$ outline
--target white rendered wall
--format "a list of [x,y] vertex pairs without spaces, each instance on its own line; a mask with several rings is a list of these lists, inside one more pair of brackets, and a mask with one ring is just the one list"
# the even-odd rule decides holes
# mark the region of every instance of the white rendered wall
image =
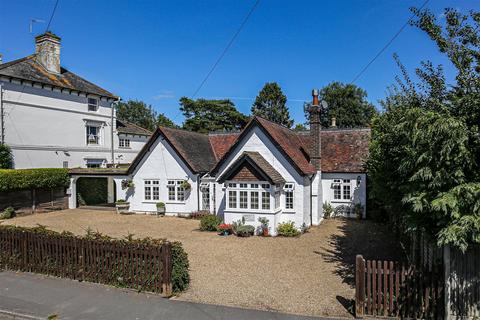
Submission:
[[[114,144],[116,149],[115,152],[115,163],[132,163],[132,162],[138,153],[143,147],[148,140],[150,136],[136,135],[119,133],[114,136]],[[130,147],[126,148],[119,146],[119,139],[130,139]]]
[[[11,83],[2,78],[3,88],[3,103],[5,115],[5,142],[12,148],[15,168],[62,167],[65,160],[70,168],[86,166],[86,159],[103,159],[107,162],[111,162],[111,102],[104,99],[99,100],[99,106],[97,111],[88,111],[87,96],[83,94],[70,94],[66,91],[62,92],[56,88],[42,88],[38,85]],[[115,163],[130,163],[146,141],[146,137],[134,137],[131,149],[127,150],[118,149],[118,136],[114,131]],[[101,127],[100,143],[96,145],[86,145],[86,122],[98,123]],[[92,95],[88,97],[100,98]]]
[[[152,146],[149,151],[143,158],[132,175],[135,187],[132,191],[127,192],[124,199],[130,202],[130,211],[143,212],[156,212],[156,202],[164,202],[166,205],[166,215],[186,214],[198,210],[197,184],[198,176],[192,173],[167,142],[160,137]],[[167,180],[188,180],[191,186],[191,191],[187,193],[185,202],[173,202],[168,200]],[[144,180],[160,180],[160,190],[159,200],[146,201],[144,198]],[[117,188],[117,195],[119,194]]]
[[[324,202],[328,202],[335,208],[342,205],[352,206],[357,203],[361,203],[364,207],[363,214],[363,218],[367,217],[366,216],[366,174],[362,173],[322,173],[323,198]],[[333,200],[333,191],[332,186],[334,179],[350,179],[351,192],[352,196],[351,200]],[[360,175],[360,183],[357,187],[357,179]],[[349,217],[355,218],[355,214],[352,212]]]
[[[259,226],[258,217],[266,216],[270,223],[271,230],[275,230],[279,222],[293,221],[296,227],[300,228],[303,224],[310,225],[309,213],[310,208],[306,204],[304,200],[305,188],[307,182],[295,169],[272,143],[266,135],[256,126],[246,135],[240,144],[220,168],[216,177],[220,177],[227,168],[245,151],[254,151],[258,152],[283,176],[287,183],[294,183],[294,209],[288,212],[284,210],[278,213],[274,213],[254,212],[250,210],[245,210],[243,214],[251,215],[255,214],[255,221],[249,222],[250,225]],[[216,210],[217,214],[224,218],[227,223],[241,219],[242,212],[230,210],[226,209],[225,205],[226,197],[224,185],[217,183],[216,202],[217,203]],[[285,205],[285,196],[282,191],[280,199],[282,209]]]

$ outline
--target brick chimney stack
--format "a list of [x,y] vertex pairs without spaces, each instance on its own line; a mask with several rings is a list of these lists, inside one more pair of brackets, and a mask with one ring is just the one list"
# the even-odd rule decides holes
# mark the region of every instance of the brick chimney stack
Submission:
[[61,74],[60,55],[60,44],[61,38],[57,36],[49,31],[41,35],[35,37],[35,41],[36,49],[37,60],[48,72],[57,74]]
[[317,171],[321,171],[321,125],[320,123],[321,107],[319,104],[319,97],[318,99],[319,91],[315,88],[312,92],[312,104],[307,107],[307,112],[309,112],[310,132],[310,138],[311,142],[310,151],[310,163],[314,166]]

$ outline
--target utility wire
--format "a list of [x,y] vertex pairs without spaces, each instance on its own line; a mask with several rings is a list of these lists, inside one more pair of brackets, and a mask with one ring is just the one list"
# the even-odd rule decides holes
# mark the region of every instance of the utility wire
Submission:
[[[407,21],[395,34],[387,43],[370,61],[354,78],[351,82],[350,84],[352,84],[362,76],[362,75],[386,49],[387,49],[400,34],[409,24],[412,19],[414,18],[415,14],[412,14],[410,18]],[[426,0],[419,9],[420,10],[421,10],[426,6],[429,1],[430,0]]]
[[45,32],[49,31],[50,26],[56,10],[59,0],[56,0],[56,2],[51,15],[47,26]]
[[256,0],[256,1],[250,10],[237,30],[214,64],[210,70],[204,78],[198,87],[195,91],[192,96],[193,99],[201,89],[222,59],[230,48],[237,37],[244,27],[258,5],[260,1],[261,0]]

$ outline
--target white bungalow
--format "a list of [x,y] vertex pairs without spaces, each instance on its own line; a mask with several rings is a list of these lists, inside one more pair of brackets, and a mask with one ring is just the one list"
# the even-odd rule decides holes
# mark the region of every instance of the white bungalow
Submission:
[[[328,202],[337,209],[337,213],[349,217],[354,217],[353,206],[358,203],[363,206],[363,217],[365,217],[366,191],[366,179],[363,162],[367,154],[370,137],[370,129],[333,129],[321,130],[318,96],[314,90],[313,102],[310,108],[310,132],[297,132],[259,117],[254,117],[241,132],[235,133],[200,134],[183,130],[161,127],[156,130],[127,171],[119,171],[78,169],[72,172],[71,208],[76,206],[75,191],[75,181],[79,176],[100,175],[109,176],[111,192],[115,187],[116,199],[126,199],[130,204],[130,211],[141,213],[155,213],[157,202],[165,202],[167,215],[185,215],[198,210],[206,210],[223,218],[227,224],[244,218],[247,224],[259,226],[258,217],[266,217],[269,221],[270,233],[275,235],[278,223],[293,221],[297,227],[319,224],[323,220],[322,203]],[[133,180],[134,187],[123,190],[121,180]]]

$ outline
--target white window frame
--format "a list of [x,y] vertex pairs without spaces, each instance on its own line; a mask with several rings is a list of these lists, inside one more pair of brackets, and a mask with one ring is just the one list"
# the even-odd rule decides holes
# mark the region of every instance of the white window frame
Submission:
[[99,99],[97,98],[91,97],[87,97],[87,101],[88,111],[91,112],[97,112],[99,108]]
[[[285,183],[284,188],[284,196],[285,200],[284,201],[284,205],[285,211],[294,211],[295,200],[294,199],[294,194],[295,184],[293,183]],[[288,199],[291,198],[291,203],[292,204],[288,203]],[[289,207],[291,204],[291,208]]]
[[[160,180],[158,179],[146,179],[144,180],[143,197],[144,201],[149,202],[159,202],[160,200]],[[147,189],[148,191],[148,197],[147,194]]]
[[[274,187],[270,183],[263,181],[228,181],[225,183],[226,189],[225,195],[226,197],[226,209],[230,211],[249,212],[272,212],[278,208],[274,208]],[[247,199],[246,208],[241,208],[240,195],[246,192],[247,194]],[[264,209],[262,193],[267,191],[268,195],[268,209]],[[258,197],[253,196],[257,200],[258,208],[252,208],[252,193],[257,193]],[[235,199],[233,207],[232,204],[231,198]],[[241,199],[246,199],[243,195]],[[241,203],[245,205],[245,202]]]
[[[100,125],[96,125],[87,123],[85,127],[86,129],[85,133],[86,143],[87,146],[97,146],[101,145],[101,132],[102,126]],[[91,134],[89,128],[96,128],[96,135]]]
[[86,158],[85,160],[85,164],[87,168],[102,168],[104,167],[105,159],[97,158]]
[[[352,179],[347,179],[349,178],[344,179],[336,178],[333,181],[331,188],[332,190],[332,202],[339,202],[348,203],[352,202]],[[339,198],[335,198],[335,193],[336,187],[338,191],[339,189]],[[349,194],[348,197],[345,191],[348,189],[349,190]]]
[[130,148],[130,139],[126,138],[119,138],[119,148]]
[[[167,179],[167,185],[166,183],[167,191],[167,203],[185,203],[186,201],[186,196],[187,190],[181,187],[181,184],[186,180],[182,179]],[[170,188],[173,188],[174,192],[174,199],[171,199]]]

